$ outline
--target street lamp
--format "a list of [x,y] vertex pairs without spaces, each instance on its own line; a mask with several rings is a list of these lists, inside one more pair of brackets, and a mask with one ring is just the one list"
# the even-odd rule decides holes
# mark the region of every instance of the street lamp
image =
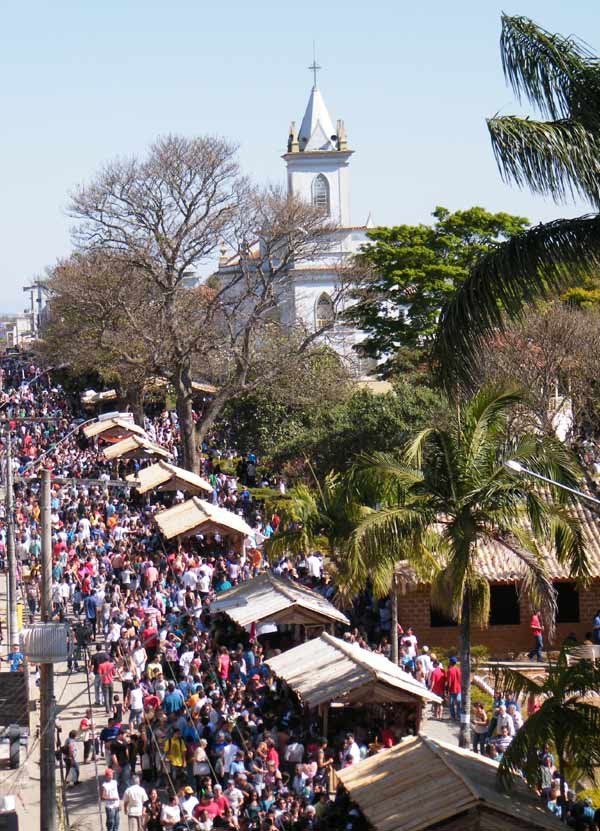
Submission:
[[517,474],[530,476],[549,484],[562,489],[590,502],[600,505],[600,500],[586,493],[570,487],[534,471],[524,466],[519,462],[510,458],[504,462],[505,467]]

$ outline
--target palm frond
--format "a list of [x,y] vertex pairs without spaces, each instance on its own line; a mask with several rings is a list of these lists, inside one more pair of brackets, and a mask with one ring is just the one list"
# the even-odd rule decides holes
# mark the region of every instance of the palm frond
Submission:
[[522,391],[518,386],[505,384],[497,385],[485,385],[470,401],[464,413],[464,430],[470,459],[474,460],[479,456],[482,449],[489,448],[490,436],[505,425],[509,410],[516,404],[520,403],[523,399]]
[[374,500],[381,504],[386,502],[389,497],[397,501],[399,492],[406,491],[423,480],[422,472],[401,462],[391,453],[378,452],[370,454],[360,454],[348,472],[347,481],[353,496],[366,504]]
[[578,218],[558,220],[533,227],[503,243],[480,259],[449,303],[443,308],[440,318],[434,353],[442,379],[450,386],[458,380],[472,385],[477,375],[477,359],[488,337],[503,332],[506,316],[511,319],[519,318],[525,308],[557,292],[600,266],[600,215],[589,215]]
[[584,44],[574,38],[551,33],[536,25],[531,19],[521,16],[502,15],[502,27],[500,44],[502,65],[505,77],[512,87],[519,101],[524,96],[546,116],[553,119],[564,117],[569,114],[572,88],[593,56]]
[[525,565],[522,578],[521,589],[530,599],[534,607],[541,609],[546,626],[549,638],[553,638],[557,609],[557,599],[556,592],[546,565],[544,557],[531,533],[515,522],[510,529],[505,528],[505,533],[490,535],[515,555]]
[[544,687],[539,683],[518,670],[505,666],[496,670],[494,682],[496,688],[516,699],[522,696],[539,695],[543,692]]
[[590,578],[590,565],[583,531],[579,518],[561,506],[553,505],[548,510],[552,537],[557,558],[561,564],[568,563],[571,576],[585,583]]
[[[538,750],[553,741],[552,720],[547,711],[553,706],[548,698],[543,703],[540,709],[529,717],[526,723],[516,733],[510,745],[504,752],[498,770],[498,777],[504,788],[508,790],[516,778],[523,774],[531,787],[539,786],[539,765]],[[511,686],[505,686],[504,690],[509,691]]]
[[502,178],[507,183],[513,182],[520,188],[527,187],[535,193],[550,195],[557,203],[578,197],[589,200],[594,206],[600,206],[600,139],[597,133],[587,129],[580,123],[569,120],[543,122],[512,116],[488,118],[487,124],[496,161]]

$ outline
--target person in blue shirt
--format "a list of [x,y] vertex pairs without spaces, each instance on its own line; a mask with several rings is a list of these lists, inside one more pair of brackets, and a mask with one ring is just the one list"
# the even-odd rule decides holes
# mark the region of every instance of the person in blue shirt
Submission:
[[167,689],[168,690],[163,702],[163,708],[166,714],[168,715],[179,712],[184,706],[184,697],[181,690],[175,688],[174,682],[169,682]]
[[593,643],[596,645],[600,645],[600,610],[598,610],[593,620]]
[[17,672],[23,670],[24,658],[24,654],[20,651],[19,647],[16,643],[12,648],[12,652],[9,654],[8,658],[10,666],[10,672]]

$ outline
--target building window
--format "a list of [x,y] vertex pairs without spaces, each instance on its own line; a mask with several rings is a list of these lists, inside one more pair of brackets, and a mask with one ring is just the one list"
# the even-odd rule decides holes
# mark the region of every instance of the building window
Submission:
[[330,192],[328,180],[323,174],[319,174],[313,181],[312,186],[312,202],[313,206],[327,214],[330,214]]
[[580,617],[579,594],[576,584],[572,582],[558,582],[553,585],[557,593],[557,608],[556,623],[580,623]]
[[334,307],[330,295],[326,293],[322,293],[317,301],[315,309],[315,328],[317,332],[331,325],[334,320]]
[[507,585],[494,585],[490,586],[490,616],[489,621],[490,625],[516,625],[520,624],[520,613],[519,598],[517,589],[513,584]]
[[456,620],[430,605],[430,624],[432,628],[437,628],[455,626],[457,625]]

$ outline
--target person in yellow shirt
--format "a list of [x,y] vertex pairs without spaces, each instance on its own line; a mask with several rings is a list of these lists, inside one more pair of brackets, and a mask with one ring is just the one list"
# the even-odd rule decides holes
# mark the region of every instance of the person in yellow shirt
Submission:
[[181,731],[176,728],[171,737],[166,739],[163,746],[165,756],[170,768],[170,772],[174,782],[177,783],[183,780],[186,761],[186,745],[184,741],[181,737]]

